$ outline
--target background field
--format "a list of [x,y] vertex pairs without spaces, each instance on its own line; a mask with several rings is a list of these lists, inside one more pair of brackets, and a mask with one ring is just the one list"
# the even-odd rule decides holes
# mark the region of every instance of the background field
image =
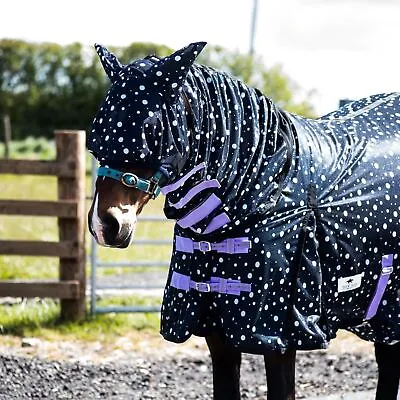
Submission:
[[[21,302],[4,302],[0,307],[0,331],[24,335],[42,330],[42,335],[45,327],[58,328],[60,335],[74,328],[61,328],[57,321],[59,309],[57,300],[32,300]],[[57,219],[52,217],[8,216],[0,216],[0,239],[58,241]],[[0,199],[57,200],[57,181],[56,177],[9,175],[0,175]],[[58,279],[58,259],[50,257],[27,257],[0,255],[0,279]],[[134,245],[126,249],[109,249],[98,247],[98,259],[105,262],[148,261],[169,261],[171,245]],[[139,267],[104,267],[96,269],[98,278],[103,284],[109,282],[113,284],[134,284],[138,282],[145,285],[155,283],[148,280],[152,272],[162,277],[166,275],[167,267]],[[29,138],[23,141],[12,143],[11,158],[28,159],[55,159],[54,141]],[[111,317],[114,325],[123,329],[123,325],[154,329],[157,327],[158,314],[152,315],[114,315],[98,316],[94,319],[98,325],[94,332],[107,327]],[[147,297],[143,291],[138,295],[133,292],[114,291],[112,296],[103,293],[99,299],[99,305],[159,305],[161,300],[159,295]],[[161,222],[140,221],[135,238],[142,239],[172,239],[173,222],[165,220]],[[162,216],[163,199],[161,195],[156,201],[151,201],[143,212],[143,216],[157,215]],[[91,159],[88,153],[86,188],[88,210],[91,202],[92,186],[90,173]],[[86,266],[88,283],[90,283],[91,267],[90,263],[91,243],[91,235],[87,230],[86,237],[87,262]],[[88,325],[85,329],[86,335],[90,335]],[[0,145],[0,158],[4,150]]]

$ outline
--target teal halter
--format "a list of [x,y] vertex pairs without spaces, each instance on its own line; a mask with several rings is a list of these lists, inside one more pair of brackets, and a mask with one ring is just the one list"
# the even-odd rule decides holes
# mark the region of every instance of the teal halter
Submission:
[[151,195],[154,200],[159,194],[160,192],[159,182],[163,175],[161,171],[157,171],[149,180],[143,179],[132,173],[121,171],[107,167],[99,167],[97,175],[100,177],[107,177],[121,182],[125,185],[129,187],[135,188]]

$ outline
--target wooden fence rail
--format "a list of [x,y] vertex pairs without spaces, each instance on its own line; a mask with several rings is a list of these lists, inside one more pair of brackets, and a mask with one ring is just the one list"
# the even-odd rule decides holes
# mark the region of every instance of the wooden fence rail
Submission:
[[74,321],[84,318],[86,313],[85,290],[86,283],[85,270],[85,166],[85,131],[67,131],[55,131],[55,139],[58,158],[54,161],[10,160],[0,160],[0,174],[12,174],[55,175],[58,179],[58,201],[10,200],[0,200],[0,215],[52,216],[58,218],[59,234],[59,242],[10,240],[0,240],[0,254],[19,255],[50,256],[59,258],[59,281],[8,281],[0,280],[0,297],[46,297],[59,298],[61,302],[61,319]]

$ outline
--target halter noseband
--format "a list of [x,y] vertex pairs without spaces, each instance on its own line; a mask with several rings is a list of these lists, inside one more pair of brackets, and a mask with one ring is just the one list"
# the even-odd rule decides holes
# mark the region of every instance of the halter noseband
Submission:
[[132,173],[121,171],[107,167],[99,167],[98,169],[97,176],[102,177],[107,177],[121,182],[126,186],[138,189],[151,195],[154,200],[158,196],[160,192],[159,182],[163,175],[161,171],[157,171],[149,180],[143,179]]

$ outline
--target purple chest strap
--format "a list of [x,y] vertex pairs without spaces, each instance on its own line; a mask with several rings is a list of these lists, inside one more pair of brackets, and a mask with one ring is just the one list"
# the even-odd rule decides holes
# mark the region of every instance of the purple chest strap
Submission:
[[175,250],[181,252],[192,253],[196,250],[204,252],[215,251],[219,253],[235,254],[239,254],[248,253],[251,247],[251,241],[246,237],[230,238],[220,242],[216,243],[212,243],[205,241],[196,242],[191,240],[192,239],[176,235],[175,240]]
[[182,186],[183,186],[186,181],[193,175],[197,172],[205,168],[206,166],[205,162],[203,162],[195,167],[175,182],[169,185],[165,186],[161,188],[161,192],[165,195],[178,189]]
[[221,200],[214,194],[211,194],[202,204],[179,220],[178,219],[177,224],[183,228],[187,228],[192,226],[199,222],[205,218],[221,204]]
[[251,284],[243,283],[239,280],[235,280],[227,278],[215,277],[211,277],[210,281],[202,282],[197,282],[190,279],[190,276],[178,273],[174,271],[172,275],[170,285],[175,288],[187,291],[194,290],[201,292],[214,292],[224,294],[235,295],[239,295],[243,292],[251,292]]
[[381,302],[383,296],[391,274],[393,271],[393,254],[389,254],[382,257],[382,266],[381,273],[379,277],[376,289],[373,297],[370,303],[367,311],[365,315],[364,320],[366,321],[372,318],[376,315],[378,308]]
[[182,208],[197,195],[203,191],[210,188],[220,188],[221,186],[217,180],[213,179],[214,180],[207,180],[202,182],[198,184],[188,191],[188,193],[176,203],[170,203],[169,201],[169,206],[179,209]]

